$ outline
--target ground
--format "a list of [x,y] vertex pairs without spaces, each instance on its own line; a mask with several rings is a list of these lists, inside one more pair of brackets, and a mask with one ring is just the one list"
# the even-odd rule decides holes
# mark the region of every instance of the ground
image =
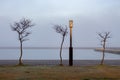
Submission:
[[40,66],[30,66],[26,65],[24,66],[0,66],[0,80],[120,80],[120,66],[110,66],[106,65],[100,66],[102,65],[90,66],[75,66],[71,67],[67,66],[42,66],[44,65]]

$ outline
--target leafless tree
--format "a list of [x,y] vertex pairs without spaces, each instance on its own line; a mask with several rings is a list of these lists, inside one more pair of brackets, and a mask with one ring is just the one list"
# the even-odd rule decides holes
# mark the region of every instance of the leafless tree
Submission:
[[67,29],[68,31],[67,27],[63,27],[60,25],[54,25],[54,28],[56,32],[62,35],[62,40],[60,50],[60,65],[64,65],[62,63],[62,48],[64,41],[66,35],[67,35],[68,32]]
[[110,39],[110,32],[106,32],[102,33],[98,33],[98,34],[101,39],[102,50],[103,56],[102,55],[101,65],[105,64],[104,63],[105,52],[106,46],[106,42],[109,37]]
[[22,19],[18,22],[14,22],[13,26],[12,24],[11,26],[12,30],[17,32],[18,36],[18,39],[20,43],[20,54],[19,61],[19,65],[23,65],[22,61],[23,47],[23,42],[29,39],[26,37],[29,36],[30,32],[29,33],[28,28],[32,27],[33,26],[34,26],[31,21],[31,20],[23,18],[24,19]]

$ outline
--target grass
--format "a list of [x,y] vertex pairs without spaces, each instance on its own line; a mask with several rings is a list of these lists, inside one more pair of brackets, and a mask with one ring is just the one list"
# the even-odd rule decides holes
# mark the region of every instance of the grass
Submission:
[[103,66],[97,65],[99,66],[83,66],[75,67],[77,66],[72,67],[66,66],[0,66],[0,80],[120,80],[120,66],[109,66],[105,65]]

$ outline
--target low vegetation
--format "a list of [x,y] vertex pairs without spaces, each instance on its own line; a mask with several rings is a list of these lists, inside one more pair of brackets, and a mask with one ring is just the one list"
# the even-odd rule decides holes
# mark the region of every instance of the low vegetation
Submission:
[[73,66],[75,67],[64,66],[60,67],[62,66],[0,66],[0,80],[120,80],[120,66],[104,66],[106,65],[102,66],[98,65],[99,66]]

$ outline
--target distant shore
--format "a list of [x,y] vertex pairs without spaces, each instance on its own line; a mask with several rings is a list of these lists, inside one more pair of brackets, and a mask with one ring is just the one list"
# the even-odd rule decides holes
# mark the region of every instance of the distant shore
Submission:
[[[23,60],[23,63],[26,65],[36,66],[39,65],[46,65],[50,66],[55,65],[59,65],[59,60]],[[73,62],[73,66],[88,66],[99,65],[100,64],[100,60],[74,60]],[[18,64],[18,60],[0,60],[0,66],[1,66],[4,65],[2,66],[7,65],[14,65]],[[120,66],[120,60],[105,60],[105,64],[107,65],[116,66]],[[69,66],[69,61],[67,60],[63,60],[63,64],[67,66],[68,64]]]
[[[120,49],[105,49],[105,52],[109,53],[118,54],[120,55]],[[98,51],[102,52],[104,50],[100,48],[97,48],[93,50]]]

